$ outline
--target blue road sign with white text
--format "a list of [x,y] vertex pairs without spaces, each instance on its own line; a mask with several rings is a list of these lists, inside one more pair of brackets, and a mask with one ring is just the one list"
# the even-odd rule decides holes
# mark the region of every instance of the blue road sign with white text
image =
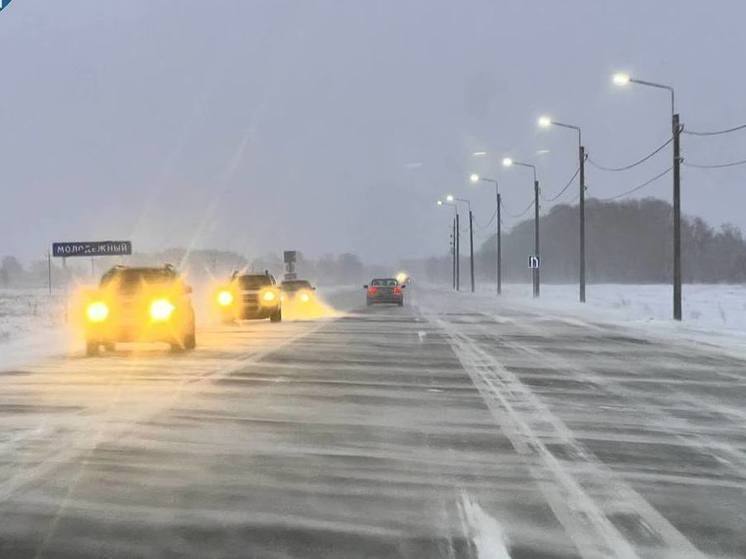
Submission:
[[57,242],[52,244],[52,255],[55,257],[82,257],[105,256],[119,256],[132,254],[132,245],[131,241],[93,241],[91,242]]

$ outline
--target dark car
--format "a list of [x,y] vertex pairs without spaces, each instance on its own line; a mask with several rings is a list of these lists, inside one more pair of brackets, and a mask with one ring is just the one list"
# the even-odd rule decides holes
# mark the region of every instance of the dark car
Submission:
[[371,280],[370,285],[364,285],[366,292],[366,301],[367,305],[382,303],[397,304],[402,307],[404,303],[403,289],[405,288],[405,284],[400,284],[398,280],[394,278],[376,278]]
[[315,300],[315,292],[316,288],[311,285],[308,280],[286,280],[282,281],[281,286],[282,295],[284,301],[302,304],[310,303]]
[[174,350],[193,349],[196,345],[194,312],[191,301],[191,289],[171,265],[160,267],[135,267],[115,266],[103,275],[99,287],[85,295],[84,321],[87,355],[96,355],[102,345],[108,350],[114,350],[116,342],[168,342]]
[[217,294],[217,302],[224,322],[232,322],[237,320],[269,318],[273,322],[279,322],[282,318],[282,304],[280,290],[274,277],[266,270],[264,274],[242,274],[234,273],[228,285],[219,290]]

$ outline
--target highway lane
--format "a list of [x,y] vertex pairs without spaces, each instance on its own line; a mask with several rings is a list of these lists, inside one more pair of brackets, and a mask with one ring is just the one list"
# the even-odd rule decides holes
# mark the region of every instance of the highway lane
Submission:
[[597,557],[743,557],[746,553],[745,414],[741,406],[746,394],[745,363],[712,350],[669,341],[653,341],[616,325],[551,316],[508,303],[485,308],[467,297],[413,289],[407,307],[362,307],[362,292],[340,297],[336,304],[350,310],[336,319],[202,329],[196,353],[175,356],[156,348],[88,359],[75,354],[0,374],[0,414],[4,425],[0,446],[0,557]]

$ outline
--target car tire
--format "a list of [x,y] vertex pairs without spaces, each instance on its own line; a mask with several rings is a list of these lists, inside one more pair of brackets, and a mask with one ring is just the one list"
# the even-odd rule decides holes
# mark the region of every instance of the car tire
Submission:
[[99,355],[100,346],[101,345],[97,342],[86,341],[86,356],[91,357]]
[[185,350],[191,350],[195,349],[196,345],[196,337],[194,331],[192,331],[184,337],[183,346]]
[[281,309],[276,310],[278,311],[272,313],[270,316],[270,321],[273,322],[281,322],[282,318],[282,313]]

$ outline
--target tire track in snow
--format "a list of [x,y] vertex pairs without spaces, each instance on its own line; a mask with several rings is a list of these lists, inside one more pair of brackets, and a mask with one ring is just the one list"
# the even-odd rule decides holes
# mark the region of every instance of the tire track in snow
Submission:
[[[452,324],[431,315],[430,320],[445,331],[455,353],[477,387],[493,415],[518,452],[527,458],[533,476],[541,487],[551,507],[584,558],[608,557],[623,558],[705,558],[700,551],[643,498],[622,481],[596,457],[575,440],[571,432],[518,377],[509,371]],[[562,459],[558,459],[547,446],[545,441],[561,446],[569,456],[583,463],[583,480],[576,479]],[[637,531],[635,541],[628,540],[609,517],[632,524]],[[588,490],[601,498],[592,498]]]

